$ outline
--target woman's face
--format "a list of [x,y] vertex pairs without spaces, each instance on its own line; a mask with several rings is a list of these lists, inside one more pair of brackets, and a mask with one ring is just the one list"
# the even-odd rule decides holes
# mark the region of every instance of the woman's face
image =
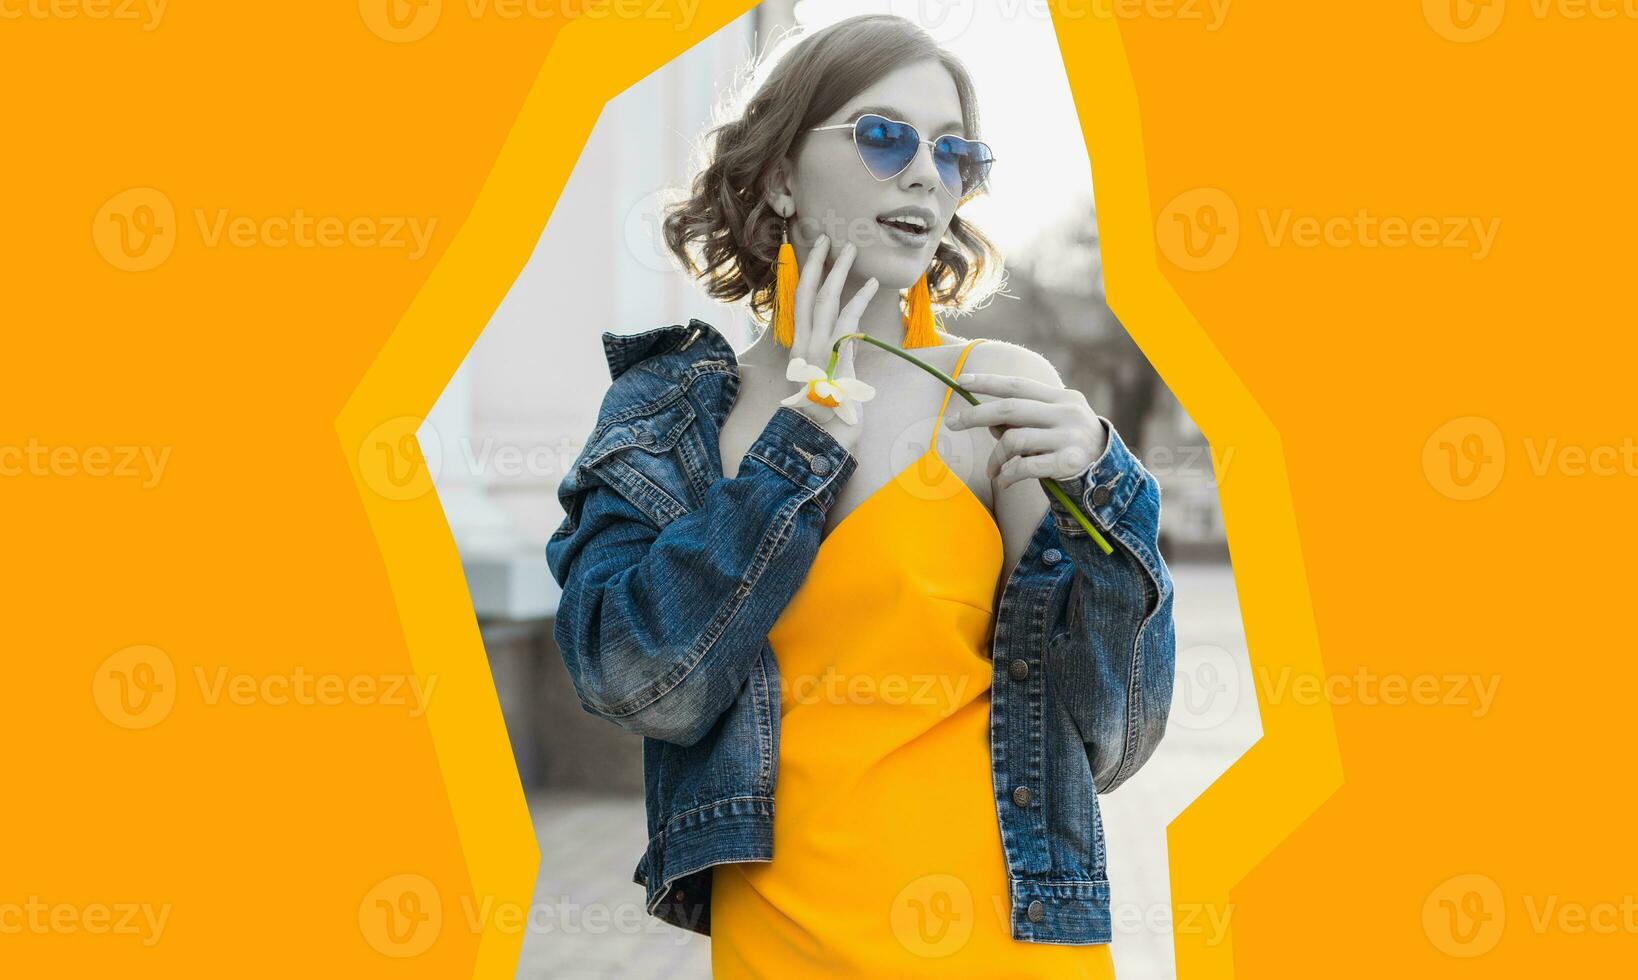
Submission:
[[[805,251],[821,233],[831,237],[830,261],[847,241],[858,249],[848,279],[859,284],[874,276],[885,290],[909,288],[928,269],[937,247],[955,213],[958,201],[942,186],[932,160],[930,146],[923,144],[908,167],[889,180],[879,180],[863,166],[849,129],[807,133],[787,185],[794,208],[792,242]],[[932,59],[906,64],[855,95],[839,111],[816,125],[850,123],[865,110],[913,124],[923,140],[931,141],[948,132],[966,136],[956,82],[939,61]],[[924,218],[929,230],[916,237],[895,230],[881,219],[907,208]]]

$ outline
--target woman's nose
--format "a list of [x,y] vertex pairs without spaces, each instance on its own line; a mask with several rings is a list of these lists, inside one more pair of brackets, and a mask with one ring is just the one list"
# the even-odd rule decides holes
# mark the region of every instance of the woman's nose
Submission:
[[939,186],[939,175],[933,159],[931,144],[923,142],[918,145],[915,157],[901,174],[901,187],[908,188],[918,186],[925,188],[933,188]]

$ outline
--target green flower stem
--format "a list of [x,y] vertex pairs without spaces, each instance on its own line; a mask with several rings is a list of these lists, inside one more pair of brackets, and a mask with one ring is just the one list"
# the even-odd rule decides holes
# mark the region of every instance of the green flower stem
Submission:
[[[949,376],[898,347],[864,333],[851,333],[838,338],[832,348],[826,368],[826,378],[833,380],[841,344],[849,340],[859,340],[875,345],[908,361],[937,378],[973,405],[979,405],[978,399]],[[1085,515],[1074,501],[1053,478],[1041,478],[1042,482],[1050,493],[1071,513],[1104,554],[1111,554],[1114,550],[1104,537]]]

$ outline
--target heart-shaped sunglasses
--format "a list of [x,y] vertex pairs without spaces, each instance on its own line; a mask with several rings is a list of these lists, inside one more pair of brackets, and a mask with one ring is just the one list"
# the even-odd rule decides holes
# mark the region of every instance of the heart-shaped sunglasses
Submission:
[[853,122],[812,128],[812,132],[851,128],[859,156],[866,169],[879,181],[888,180],[902,172],[911,164],[923,142],[932,147],[932,158],[942,186],[955,198],[962,200],[980,188],[986,180],[995,158],[987,144],[951,134],[944,134],[934,141],[923,140],[914,125],[868,112]]

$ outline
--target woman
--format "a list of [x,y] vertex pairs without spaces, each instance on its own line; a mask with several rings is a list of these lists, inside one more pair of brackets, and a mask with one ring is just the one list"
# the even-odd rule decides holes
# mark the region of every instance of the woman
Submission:
[[[744,299],[774,324],[741,353],[702,320],[628,337],[604,336],[614,381],[587,446],[558,491],[567,515],[547,550],[563,592],[555,634],[585,708],[643,734],[650,840],[634,879],[649,887],[649,912],[713,938],[713,973],[737,976],[1110,976],[1110,897],[1096,794],[1121,784],[1155,749],[1169,708],[1173,659],[1171,580],[1156,548],[1159,490],[1111,427],[1038,354],[1004,342],[965,341],[935,328],[928,305],[964,306],[979,298],[999,265],[991,244],[956,213],[983,185],[990,163],[966,70],[905,19],[873,15],[847,19],[802,39],[783,57],[738,118],[716,129],[710,160],[664,226],[668,244],[719,299]],[[844,342],[832,377],[865,404],[800,382],[802,364],[826,366],[835,339],[857,331],[906,350],[985,397],[973,407],[916,365],[866,342]],[[1039,480],[1051,476],[1114,544],[1105,555]]]

